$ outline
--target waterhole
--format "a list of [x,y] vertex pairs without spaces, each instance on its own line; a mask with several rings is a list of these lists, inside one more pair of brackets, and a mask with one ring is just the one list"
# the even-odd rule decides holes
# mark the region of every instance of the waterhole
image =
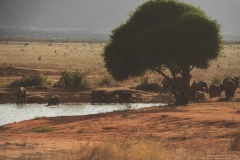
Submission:
[[149,107],[156,106],[164,106],[167,104],[157,103],[131,103],[129,104],[70,104],[62,104],[55,106],[46,106],[46,104],[24,104],[20,105],[12,104],[0,104],[0,126],[11,123],[42,117],[50,117],[65,116],[86,115],[103,113],[116,111],[127,110],[131,110]]

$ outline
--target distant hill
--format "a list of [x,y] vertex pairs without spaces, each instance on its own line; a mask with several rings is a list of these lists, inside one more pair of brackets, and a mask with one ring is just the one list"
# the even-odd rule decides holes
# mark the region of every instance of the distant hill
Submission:
[[[0,0],[0,37],[7,36],[19,36],[47,38],[51,37],[60,38],[70,38],[77,39],[81,38],[86,39],[100,38],[107,39],[111,30],[127,20],[130,12],[135,10],[136,7],[147,0]],[[202,9],[212,18],[217,20],[222,26],[222,31],[224,35],[228,35],[228,37],[236,36],[240,35],[240,22],[238,18],[240,14],[240,0],[232,0],[228,1],[224,0],[209,0],[205,1],[193,0],[181,0],[194,5],[198,6]]]

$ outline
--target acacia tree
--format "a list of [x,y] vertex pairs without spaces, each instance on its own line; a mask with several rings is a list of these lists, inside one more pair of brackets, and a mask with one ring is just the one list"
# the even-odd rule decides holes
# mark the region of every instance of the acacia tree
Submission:
[[[220,33],[220,26],[216,21],[210,18],[201,10],[189,4],[173,0],[150,0],[137,7],[135,11],[131,13],[129,19],[118,27],[113,30],[110,39],[105,47],[102,55],[104,59],[105,66],[114,79],[119,80],[124,80],[132,77],[136,77],[144,75],[146,71],[151,70],[156,72],[167,78],[173,77],[175,81],[171,83],[172,87],[172,92],[176,98],[176,103],[184,105],[188,103],[191,95],[190,86],[190,81],[191,77],[190,72],[193,68],[206,69],[209,67],[211,60],[215,59],[219,56],[222,46],[222,37]],[[180,76],[183,82],[177,82],[176,76]],[[173,83],[177,83],[177,85],[173,85]]]

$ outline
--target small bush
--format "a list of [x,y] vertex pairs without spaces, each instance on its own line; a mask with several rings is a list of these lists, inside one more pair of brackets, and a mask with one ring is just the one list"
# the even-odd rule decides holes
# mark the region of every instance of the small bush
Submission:
[[77,133],[84,133],[85,130],[83,129],[79,129]]
[[140,85],[145,85],[149,83],[150,76],[149,78],[149,76],[145,76],[141,78],[141,81]]
[[21,79],[18,79],[11,83],[10,86],[12,87],[27,86],[44,86],[51,85],[51,82],[47,79],[48,78],[40,74],[38,75],[36,75],[28,77],[23,76]]
[[53,130],[51,128],[45,127],[38,127],[40,128],[35,128],[31,131],[33,132],[40,133],[50,132]]
[[111,84],[112,78],[113,77],[108,76],[104,76],[104,78],[98,80],[97,84],[100,86],[109,86]]
[[81,71],[76,70],[75,72],[71,72],[66,70],[62,71],[60,71],[61,76],[59,81],[55,84],[55,86],[59,86],[74,87],[80,87],[88,85],[88,83],[85,78],[85,74],[80,72]]
[[222,79],[218,76],[220,75],[216,75],[215,78],[214,76],[211,82],[211,84],[221,84],[222,83]]

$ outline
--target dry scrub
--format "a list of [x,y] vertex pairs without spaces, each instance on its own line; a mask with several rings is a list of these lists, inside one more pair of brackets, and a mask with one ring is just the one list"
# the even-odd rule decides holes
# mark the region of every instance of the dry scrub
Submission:
[[[88,73],[88,79],[93,83],[99,82],[99,79],[104,78],[104,76],[108,76],[103,60],[101,56],[105,43],[47,43],[33,42],[29,43],[11,42],[2,42],[0,45],[0,56],[1,54],[0,65],[5,66],[24,67],[34,69],[76,70]],[[227,76],[239,76],[240,70],[240,59],[238,58],[240,55],[240,45],[234,44],[229,44],[224,46],[224,50],[223,48],[222,54],[217,60],[212,62],[212,66],[206,70],[201,70],[195,69],[191,72],[193,77],[192,76],[192,80],[203,80],[211,84],[212,79],[216,76],[223,78]],[[159,74],[148,72],[146,75],[149,77],[149,81],[159,83],[161,82],[162,78]],[[127,82],[129,83],[133,83],[137,81],[140,83],[140,78],[136,78]]]

